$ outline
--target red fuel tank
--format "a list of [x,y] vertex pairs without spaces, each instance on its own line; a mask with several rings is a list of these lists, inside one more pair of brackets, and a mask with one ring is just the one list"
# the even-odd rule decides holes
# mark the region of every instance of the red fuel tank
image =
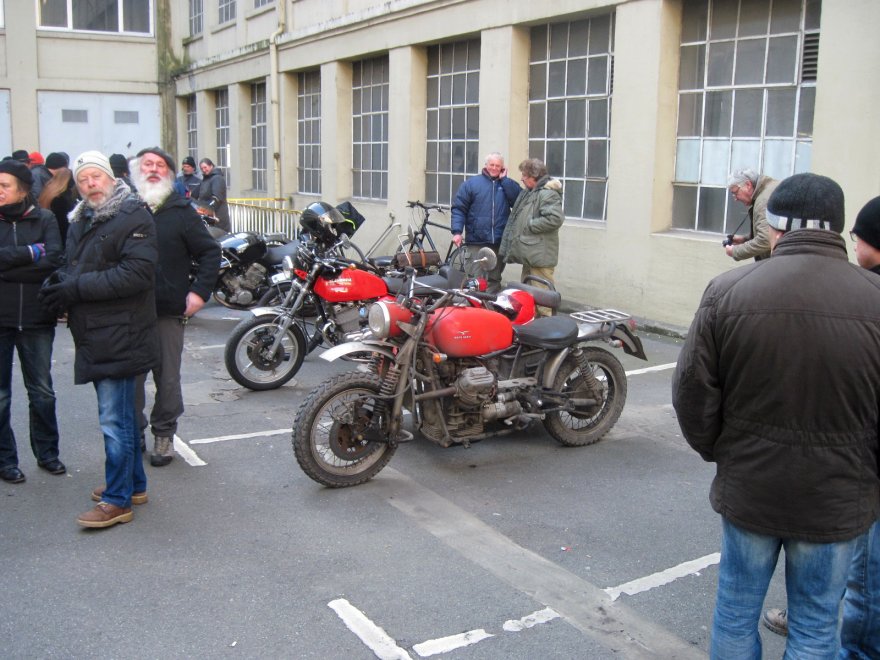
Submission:
[[337,277],[330,279],[319,277],[316,282],[314,288],[316,294],[327,301],[336,303],[341,302],[350,302],[377,298],[387,294],[387,287],[382,279],[370,273],[354,268],[349,268],[342,271]]
[[513,334],[511,323],[505,316],[497,312],[480,308],[468,307],[448,307],[437,311],[426,332],[429,339],[442,353],[455,358],[477,356],[506,348],[512,344]]

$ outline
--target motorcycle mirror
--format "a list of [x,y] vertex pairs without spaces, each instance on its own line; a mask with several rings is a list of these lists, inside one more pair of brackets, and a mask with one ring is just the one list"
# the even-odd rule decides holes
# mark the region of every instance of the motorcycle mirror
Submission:
[[491,248],[487,247],[482,247],[478,252],[476,257],[472,263],[476,267],[485,272],[489,272],[495,268],[497,264],[497,257]]

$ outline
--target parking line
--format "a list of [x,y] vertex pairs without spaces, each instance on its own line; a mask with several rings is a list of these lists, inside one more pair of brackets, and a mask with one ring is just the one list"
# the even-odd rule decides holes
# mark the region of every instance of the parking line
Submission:
[[379,626],[374,623],[359,610],[353,606],[345,599],[336,599],[327,604],[334,610],[347,627],[369,648],[373,651],[380,660],[412,660],[411,656],[402,648]]
[[478,629],[467,632],[427,641],[413,646],[413,649],[422,657],[427,657],[447,652],[468,646],[495,636],[482,629]]
[[690,575],[698,575],[700,571],[712,565],[720,563],[720,553],[716,552],[697,559],[691,560],[670,568],[626,583],[615,587],[610,587],[603,590],[611,597],[612,601],[616,600],[623,593],[634,595],[670,583],[676,579]]
[[180,437],[175,434],[173,438],[173,449],[191,466],[204,466],[208,464],[198,456],[195,451],[190,448]]
[[221,436],[210,438],[196,439],[189,441],[189,444],[207,444],[232,440],[246,439],[267,436],[287,434],[291,434],[291,428],[287,428],[240,434]]
[[626,371],[626,376],[639,375],[647,373],[669,370],[676,366],[676,363],[668,363],[666,364],[658,365],[634,370]]

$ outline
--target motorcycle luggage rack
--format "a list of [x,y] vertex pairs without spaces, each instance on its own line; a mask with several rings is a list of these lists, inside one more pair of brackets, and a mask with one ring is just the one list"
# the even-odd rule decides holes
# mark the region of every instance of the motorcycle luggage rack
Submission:
[[630,315],[613,309],[605,309],[603,310],[594,310],[575,312],[570,313],[571,317],[578,321],[589,323],[622,322],[630,319]]

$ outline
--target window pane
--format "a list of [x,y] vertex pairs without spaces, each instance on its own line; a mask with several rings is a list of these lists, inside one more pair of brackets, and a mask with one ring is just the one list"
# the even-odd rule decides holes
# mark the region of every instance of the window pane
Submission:
[[594,17],[590,22],[590,37],[589,52],[592,54],[605,53],[609,52],[610,46],[610,15]]
[[607,79],[608,69],[608,57],[593,57],[588,59],[588,83],[587,94],[599,94],[603,95],[608,93]]
[[703,87],[704,81],[705,45],[702,44],[693,46],[681,46],[680,53],[679,89],[683,90],[690,89],[699,89]]
[[557,176],[564,171],[564,151],[565,143],[562,141],[552,141],[547,143],[546,152],[546,163],[548,170],[551,174]]
[[583,203],[584,181],[566,180],[564,190],[563,201],[565,217],[582,217],[583,213]]
[[683,137],[692,136],[700,136],[702,123],[702,102],[703,96],[700,92],[696,94],[679,94],[679,101],[678,130],[678,135]]
[[106,31],[117,32],[119,28],[118,9],[118,0],[92,0],[88,2],[72,3],[73,21],[73,28],[81,30]]
[[761,142],[757,140],[733,140],[731,148],[731,171],[744,168],[751,168],[756,171],[760,171],[760,156]]
[[550,26],[550,59],[560,59],[566,57],[567,47],[568,23],[558,23]]
[[567,86],[566,94],[570,96],[584,95],[586,93],[587,73],[587,59],[577,59],[568,61]]
[[797,133],[798,137],[808,137],[812,135],[815,100],[815,87],[802,87],[800,94],[800,102],[798,114]]
[[567,102],[566,132],[566,137],[571,138],[578,138],[586,136],[586,101],[581,98],[576,100],[571,100]]
[[67,9],[66,0],[45,0],[39,3],[40,13],[40,25],[44,27],[68,27],[67,18]]
[[547,44],[548,26],[542,25],[531,29],[530,36],[530,62],[545,61],[547,58]]
[[608,99],[598,99],[589,101],[589,119],[588,132],[591,137],[608,137]]
[[798,38],[794,36],[771,38],[768,51],[767,82],[771,83],[794,82],[797,68],[797,46]]
[[696,200],[698,188],[690,186],[674,186],[673,191],[673,205],[672,226],[676,228],[689,229],[695,229]]
[[782,136],[789,137],[794,135],[794,128],[796,90],[792,89],[772,89],[768,91],[766,136]]
[[769,3],[765,0],[741,0],[739,34],[740,37],[767,34],[768,27],[769,7]]
[[690,182],[697,183],[699,180],[700,152],[701,141],[698,139],[679,139],[677,142],[677,148],[675,170],[675,180],[679,182]]
[[548,97],[559,97],[565,95],[565,86],[566,82],[565,69],[565,61],[560,62],[550,62],[549,69]]
[[731,84],[733,77],[734,42],[710,43],[709,50],[709,54],[707,86],[726,86]]
[[150,20],[149,13],[150,3],[145,0],[123,0],[123,30],[129,32],[150,33]]
[[780,179],[787,177],[792,170],[792,154],[793,140],[765,140],[764,147],[764,156],[763,173],[775,178]]
[[703,154],[702,161],[701,182],[707,184],[726,186],[726,183],[729,171],[730,149],[730,142],[726,140],[706,140],[703,144]]
[[588,178],[603,178],[607,176],[607,157],[608,153],[607,148],[608,144],[606,140],[589,140],[588,145],[587,174]]
[[545,137],[545,114],[546,104],[531,104],[529,107],[529,138],[541,138]]
[[604,213],[606,181],[587,181],[586,183],[585,193],[584,216],[589,219],[604,220]]
[[700,205],[697,221],[697,228],[701,231],[705,231],[722,233],[724,225],[724,216],[726,200],[728,194],[726,188],[704,188],[700,189],[699,197]]
[[568,51],[568,56],[571,58],[583,56],[587,54],[587,48],[589,36],[589,21],[577,21],[570,24]]
[[721,2],[714,2],[712,5],[712,13],[711,28],[709,38],[715,40],[735,37],[737,20],[737,13],[738,7],[735,1],[725,0]]
[[812,143],[804,141],[798,141],[796,147],[796,151],[794,169],[795,173],[809,172],[811,169]]
[[805,30],[816,30],[820,29],[821,0],[806,0],[804,27]]
[[772,10],[770,33],[792,32],[796,32],[799,28],[801,8],[801,0],[774,0]]
[[737,89],[735,93],[735,100],[733,126],[733,137],[760,137],[763,117],[763,89]]
[[529,100],[537,100],[546,98],[546,65],[542,63],[543,64],[531,65],[529,69],[530,73],[529,88]]
[[580,141],[568,141],[567,151],[566,155],[564,176],[567,178],[576,178],[583,179],[586,174],[586,142],[582,140]]
[[706,99],[704,125],[703,135],[707,137],[728,137],[730,133],[731,105],[732,95],[732,91],[723,91],[719,92],[706,92]]
[[684,43],[696,41],[701,41],[706,39],[706,30],[708,14],[708,4],[703,0],[685,0],[684,4],[682,22],[682,32],[681,41]]
[[735,85],[749,84],[759,84],[763,83],[765,54],[767,39],[748,39],[737,42],[737,48]]
[[549,138],[560,138],[564,137],[565,118],[565,101],[555,101],[547,104],[547,133]]

